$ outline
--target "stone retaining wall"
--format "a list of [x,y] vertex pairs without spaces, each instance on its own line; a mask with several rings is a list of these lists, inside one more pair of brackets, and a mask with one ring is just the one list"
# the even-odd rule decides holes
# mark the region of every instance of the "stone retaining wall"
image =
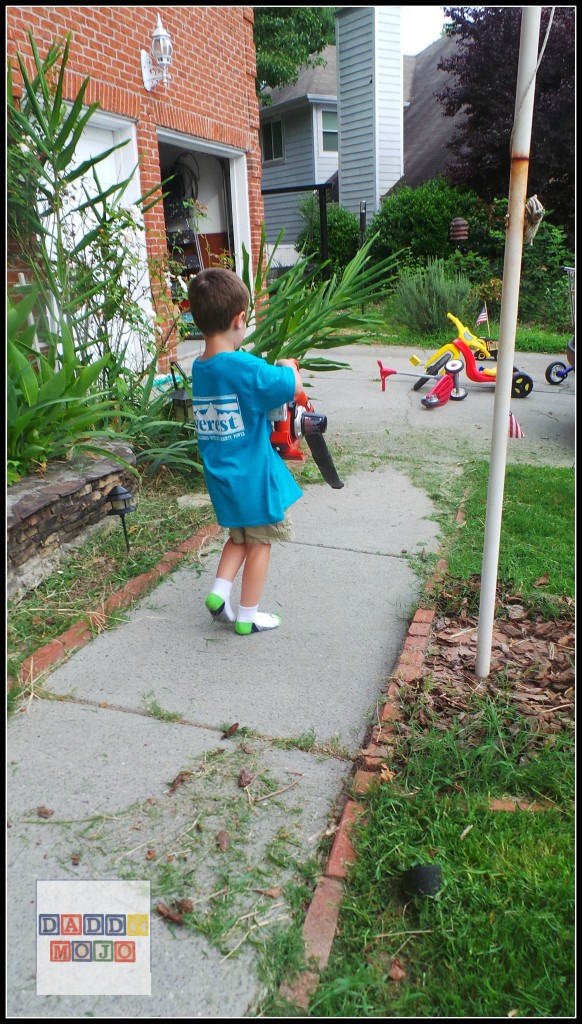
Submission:
[[111,458],[94,459],[87,457],[78,458],[74,463],[63,463],[49,468],[43,477],[29,477],[11,486],[7,492],[7,597],[13,597],[38,585],[58,564],[63,554],[83,541],[92,532],[111,522],[114,517],[106,517],[111,506],[106,496],[114,485],[122,484],[135,496],[138,484],[137,478],[114,459],[116,454],[132,465],[137,461],[130,447],[120,442],[108,446],[111,451]]

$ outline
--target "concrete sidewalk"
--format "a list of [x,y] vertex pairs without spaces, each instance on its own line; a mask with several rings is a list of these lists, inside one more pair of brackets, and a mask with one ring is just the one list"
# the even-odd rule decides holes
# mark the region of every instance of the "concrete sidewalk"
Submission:
[[[430,499],[403,471],[384,465],[349,475],[342,490],[310,485],[293,510],[297,541],[274,549],[262,609],[281,613],[284,624],[271,633],[242,638],[210,620],[204,606],[221,545],[210,541],[199,560],[183,565],[132,608],[124,623],[99,635],[48,676],[45,685],[53,699],[35,699],[8,724],[8,910],[7,1003],[8,1017],[250,1017],[265,990],[252,940],[290,922],[282,889],[287,881],[301,882],[301,867],[318,856],[322,841],[328,845],[353,772],[353,761],[377,715],[377,705],[399,655],[420,592],[408,556],[436,550],[439,536]],[[152,879],[151,996],[36,995],[36,882],[43,879],[128,879]],[[458,428],[471,400],[418,415],[419,395],[397,383],[388,397],[381,392],[374,350],[337,350],[355,369],[318,378],[312,391],[316,408],[330,417],[328,441],[332,450],[349,434],[348,447],[360,452],[396,444],[404,459],[411,423],[419,446],[419,425],[450,432],[451,416]],[[198,933],[169,923],[154,911],[159,900],[172,907],[178,899],[190,900],[202,926]],[[478,408],[490,416],[492,396],[474,398],[471,421]],[[573,409],[563,393],[549,400],[569,414]],[[222,735],[235,722],[240,728],[228,739]],[[561,440],[552,438],[550,458],[554,458]],[[454,444],[442,458],[460,458]]]
[[[343,490],[312,486],[295,508],[296,543],[275,548],[263,606],[282,613],[283,627],[268,634],[239,639],[229,627],[210,622],[203,602],[214,573],[219,546],[207,551],[200,563],[181,568],[132,609],[127,622],[100,635],[49,676],[46,686],[63,700],[33,700],[27,714],[20,714],[8,726],[9,799],[8,886],[10,929],[8,976],[9,1007],[12,1015],[71,1016],[245,1016],[262,991],[249,944],[227,959],[203,938],[169,926],[154,913],[152,923],[152,996],[123,1001],[112,997],[37,996],[35,992],[35,887],[37,879],[159,877],[173,851],[189,869],[181,896],[196,899],[220,889],[220,876],[229,861],[231,885],[241,889],[239,917],[260,905],[259,920],[286,912],[279,899],[258,896],[254,890],[279,888],[294,872],[269,858],[277,843],[290,859],[304,861],[315,855],[321,838],[341,808],[340,799],[353,770],[350,756],[357,752],[374,717],[377,700],[397,658],[417,596],[417,584],[406,554],[434,548],[437,538],[429,501],[402,473],[387,469],[351,476]],[[142,713],[156,703],[164,712],[179,712],[187,724],[156,720]],[[216,858],[214,840],[219,830],[228,832],[233,847]],[[236,784],[243,766],[258,780],[245,794]],[[178,838],[202,816],[205,831],[185,843]],[[194,773],[172,795],[168,785],[184,770]],[[280,798],[253,803],[253,798],[286,788]],[[226,727],[238,721],[241,729],[229,739],[221,739]],[[55,811],[48,820],[37,816],[39,806]],[[233,945],[245,934],[238,929],[225,939]]]

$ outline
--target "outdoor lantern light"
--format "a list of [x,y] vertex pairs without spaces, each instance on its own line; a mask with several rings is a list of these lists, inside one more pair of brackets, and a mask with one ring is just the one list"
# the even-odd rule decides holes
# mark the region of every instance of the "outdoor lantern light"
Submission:
[[173,368],[175,365],[186,382],[186,376],[184,372],[177,362],[173,361],[170,364],[170,369],[174,385],[174,391],[169,394],[172,401],[175,419],[182,422],[192,422],[194,418],[193,411],[193,405],[191,397],[185,387],[178,388]]
[[450,241],[455,242],[468,239],[468,230],[469,226],[467,221],[462,218],[454,218],[450,223]]
[[131,504],[133,497],[131,493],[122,486],[116,485],[108,492],[107,498],[111,502],[112,508],[106,515],[120,515],[124,533],[127,551],[129,554],[129,543],[125,520],[125,516],[129,513],[135,511],[135,507]]
[[161,81],[165,86],[170,79],[169,70],[173,50],[170,35],[163,27],[159,13],[156,27],[153,33],[150,54],[141,49],[141,62],[143,83],[146,90],[151,91]]

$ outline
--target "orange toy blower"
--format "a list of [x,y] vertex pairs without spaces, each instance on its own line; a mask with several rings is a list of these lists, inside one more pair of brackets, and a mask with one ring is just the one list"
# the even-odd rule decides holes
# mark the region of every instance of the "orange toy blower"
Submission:
[[273,420],[273,428],[270,439],[272,445],[285,460],[305,461],[305,456],[300,447],[301,438],[304,437],[323,479],[334,489],[341,489],[344,485],[338,475],[324,437],[327,426],[327,416],[316,413],[312,404],[303,390],[293,401],[272,412],[268,417]]

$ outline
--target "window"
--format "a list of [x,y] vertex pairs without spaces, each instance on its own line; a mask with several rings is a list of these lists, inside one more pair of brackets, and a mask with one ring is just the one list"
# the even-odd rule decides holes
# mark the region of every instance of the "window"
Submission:
[[338,152],[338,138],[337,113],[332,111],[322,111],[322,152]]
[[262,127],[261,131],[263,163],[276,160],[283,159],[283,138],[282,123],[280,120],[266,123]]

